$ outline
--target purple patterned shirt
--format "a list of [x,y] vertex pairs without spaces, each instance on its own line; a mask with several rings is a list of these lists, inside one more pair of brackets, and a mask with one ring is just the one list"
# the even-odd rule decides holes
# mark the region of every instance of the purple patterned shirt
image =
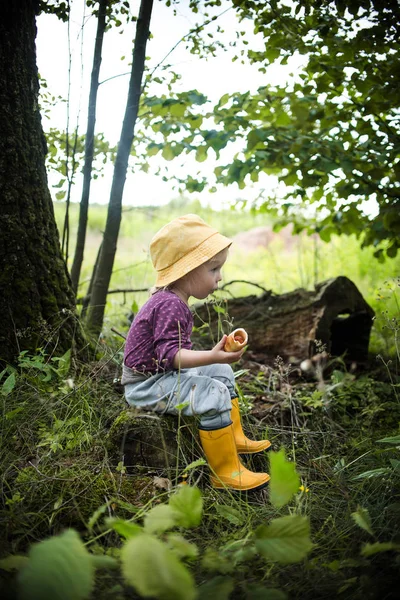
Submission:
[[173,359],[180,348],[192,349],[190,337],[193,325],[193,316],[188,306],[175,294],[168,290],[160,290],[153,295],[142,307],[134,319],[128,334],[124,354],[124,365],[138,372],[154,374],[166,370],[173,370]]

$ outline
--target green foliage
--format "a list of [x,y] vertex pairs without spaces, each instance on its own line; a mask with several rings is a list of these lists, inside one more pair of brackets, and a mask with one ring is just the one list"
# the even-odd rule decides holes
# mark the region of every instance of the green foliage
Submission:
[[308,518],[297,515],[288,515],[274,520],[267,526],[263,525],[258,528],[255,533],[256,539],[256,548],[266,559],[279,562],[283,564],[297,562],[305,558],[312,548],[313,545],[310,539],[310,526]]
[[286,460],[284,447],[278,452],[270,451],[270,471],[271,477],[270,486],[270,501],[275,507],[280,508],[289,502],[293,495],[297,493],[300,485],[300,480],[295,468],[295,464]]
[[400,552],[400,545],[392,542],[378,542],[371,544],[367,543],[362,550],[362,555],[366,557],[372,556],[378,553],[391,551],[395,551]]
[[[183,486],[170,496],[168,504],[157,505],[144,514],[143,526],[119,519],[108,519],[107,524],[126,539],[120,553],[121,567],[126,582],[134,588],[141,597],[149,597],[167,600],[174,598],[202,598],[211,590],[218,591],[223,599],[232,589],[233,579],[224,577],[216,577],[197,589],[192,573],[183,561],[195,561],[200,553],[195,544],[188,542],[182,535],[165,532],[176,527],[185,528],[199,526],[202,515],[202,497],[198,488]],[[19,569],[18,583],[21,599],[54,597],[63,600],[88,598],[94,584],[94,570],[96,566],[113,568],[117,565],[114,559],[90,555],[74,530],[69,531],[34,545],[31,549],[26,560],[22,557],[10,557],[0,563],[0,569]],[[219,562],[210,563],[210,569],[225,572],[224,561],[229,560],[233,569],[235,564],[251,559],[257,551],[264,558],[284,564],[297,562],[303,559],[312,548],[308,518],[297,515],[289,515],[271,521],[268,525],[259,526],[250,540],[243,539],[233,547],[221,548]],[[268,597],[280,599],[279,590],[271,589]],[[258,596],[254,589],[249,598]],[[207,560],[202,563],[207,569]]]
[[[205,104],[205,99],[197,91],[144,99],[143,126],[164,137],[147,145],[150,154],[160,151],[168,162],[183,153],[194,152],[198,162],[220,157],[221,149],[234,144],[235,156],[215,166],[216,182],[225,185],[237,184],[240,190],[266,175],[275,175],[288,191],[281,197],[276,194],[263,195],[256,209],[272,214],[277,220],[276,227],[293,222],[297,231],[315,232],[327,243],[333,234],[356,234],[365,246],[372,246],[377,259],[396,256],[399,246],[400,216],[398,196],[399,154],[398,97],[399,87],[399,8],[395,2],[384,3],[355,0],[347,10],[344,3],[337,0],[315,3],[304,0],[297,0],[289,6],[284,0],[273,2],[234,2],[240,19],[253,19],[255,33],[262,37],[264,48],[254,50],[247,45],[241,52],[265,74],[270,63],[286,65],[289,58],[296,54],[303,57],[300,73],[287,84],[260,86],[256,92],[225,94],[212,110],[196,110],[196,106]],[[190,174],[178,182],[189,191],[201,190],[209,183],[204,176],[198,179]],[[366,200],[377,202],[378,214],[371,218],[362,204]]]
[[356,512],[352,513],[352,517],[357,524],[363,529],[372,535],[374,535],[372,529],[370,516],[368,510],[363,508],[359,506]]
[[[167,504],[159,504],[144,512],[142,525],[121,519],[107,519],[106,524],[126,540],[120,552],[121,570],[126,581],[142,597],[149,597],[167,600],[174,598],[202,598],[211,590],[218,591],[221,597],[227,597],[233,587],[233,579],[224,577],[216,577],[197,589],[194,577],[185,562],[189,561],[193,564],[199,557],[199,549],[179,533],[174,533],[169,530],[176,528],[184,529],[197,527],[201,524],[203,501],[199,488],[182,485],[171,495]],[[94,570],[96,566],[115,568],[116,561],[106,557],[93,556],[87,552],[75,531],[71,530],[59,536],[53,537],[33,546],[25,562],[22,557],[11,557],[1,563],[0,569],[19,569],[18,582],[21,598],[53,597],[62,600],[88,598],[94,584]],[[312,548],[309,536],[309,518],[294,514],[273,520],[267,525],[259,526],[254,535],[238,541],[234,546],[230,544],[217,551],[208,550],[220,557],[207,567],[206,550],[204,556],[203,567],[225,573],[227,564],[234,566],[252,559],[258,551],[263,558],[284,564],[297,562],[303,559]],[[90,521],[90,530],[103,511],[99,509]],[[225,507],[224,513],[231,520],[236,511]],[[279,590],[270,589],[271,598],[279,598]],[[256,590],[249,597],[257,597]]]
[[[39,348],[34,356],[30,355],[28,351],[22,351],[18,357],[18,368],[8,365],[0,374],[0,382],[3,380],[1,387],[1,394],[6,397],[13,391],[18,381],[27,377],[35,378],[44,387],[48,386],[52,381],[64,379],[67,375],[70,368],[71,356],[71,349],[67,350],[62,357],[52,357],[47,355],[44,349]],[[16,413],[14,411],[8,414],[7,418],[11,418]],[[17,413],[23,407],[17,407]]]
[[134,587],[142,597],[150,597],[162,600],[187,599],[191,600],[196,597],[194,581],[189,572],[171,550],[161,541],[145,533],[142,533],[127,542],[122,551],[121,556],[123,573],[128,583]]
[[33,546],[28,555],[28,563],[19,571],[18,581],[21,600],[36,600],[40,598],[51,598],[55,600],[83,600],[89,597],[94,584],[94,570],[90,555],[83,545],[75,531],[71,530]]
[[68,21],[70,9],[69,3],[67,1],[59,0],[38,0],[38,13],[42,12],[51,14],[55,14],[60,20],[64,21]]
[[[60,177],[59,182],[52,187],[56,190],[55,197],[56,200],[63,200],[66,196],[68,183],[67,178],[73,177],[76,172],[83,170],[85,158],[85,135],[69,134],[68,139],[66,132],[51,127],[46,133],[47,148],[46,165],[49,170],[59,173]],[[94,135],[94,143],[92,171],[93,180],[103,176],[104,170],[104,164],[115,161],[117,149],[109,144],[104,138],[103,134],[99,133]],[[73,157],[67,159],[68,153],[72,153]]]

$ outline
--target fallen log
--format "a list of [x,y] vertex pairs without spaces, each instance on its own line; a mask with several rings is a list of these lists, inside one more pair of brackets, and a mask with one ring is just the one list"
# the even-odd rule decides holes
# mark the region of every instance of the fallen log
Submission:
[[353,282],[346,277],[341,276],[321,282],[311,291],[300,288],[288,293],[277,295],[270,290],[259,296],[252,295],[240,298],[227,299],[217,304],[207,303],[194,306],[194,331],[192,337],[195,348],[209,347],[218,341],[223,333],[229,334],[235,328],[245,328],[249,337],[249,351],[255,354],[262,354],[266,363],[272,363],[278,355],[285,360],[295,364],[316,354],[322,348],[332,356],[341,356],[350,361],[365,361],[368,356],[368,348],[374,313]]

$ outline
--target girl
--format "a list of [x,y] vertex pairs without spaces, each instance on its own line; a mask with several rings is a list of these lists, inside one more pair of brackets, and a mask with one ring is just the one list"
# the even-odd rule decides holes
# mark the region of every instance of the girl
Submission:
[[200,441],[213,474],[211,484],[217,488],[225,487],[237,490],[252,490],[264,487],[271,477],[267,474],[250,472],[240,461],[238,454],[259,452],[270,447],[270,441],[251,441],[243,433],[235,390],[233,370],[230,365],[240,359],[244,351],[224,352],[226,334],[211,350],[193,351],[190,338],[194,319],[188,305],[189,298],[204,299],[216,290],[221,279],[221,269],[227,259],[228,249],[232,242],[212,228],[196,215],[189,214],[175,219],[163,227],[153,238],[150,245],[151,260],[157,273],[156,290],[137,314],[128,333],[124,355],[122,383],[125,387],[125,397],[130,405],[154,410],[161,413],[178,414],[176,406],[184,404],[181,414],[199,417]]

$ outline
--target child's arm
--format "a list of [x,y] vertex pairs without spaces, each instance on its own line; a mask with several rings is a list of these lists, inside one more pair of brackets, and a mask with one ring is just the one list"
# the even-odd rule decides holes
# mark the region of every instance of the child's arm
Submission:
[[217,343],[215,347],[207,351],[195,351],[182,348],[177,353],[174,358],[173,363],[174,368],[177,369],[191,368],[215,364],[230,364],[238,361],[241,357],[244,351],[244,349],[234,352],[228,352],[224,351],[224,347],[227,336],[225,334],[222,339]]

